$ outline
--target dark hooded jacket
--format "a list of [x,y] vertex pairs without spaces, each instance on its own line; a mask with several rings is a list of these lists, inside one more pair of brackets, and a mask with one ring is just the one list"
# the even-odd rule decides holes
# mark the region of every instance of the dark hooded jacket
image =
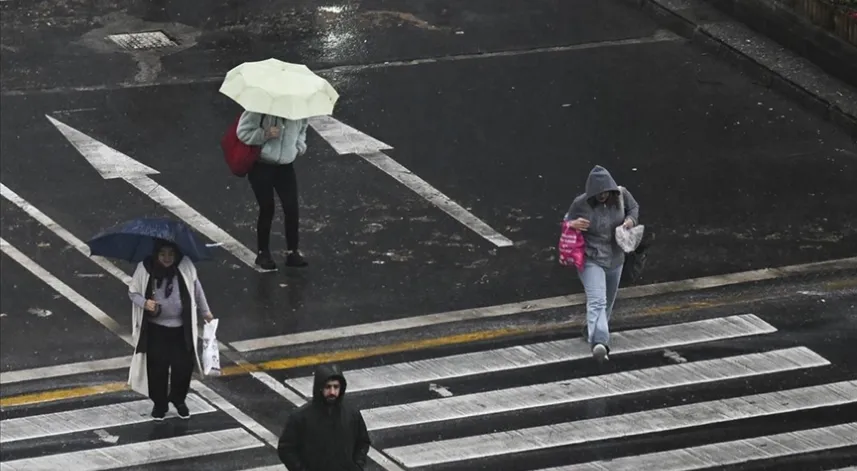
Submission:
[[[565,216],[565,220],[573,220],[581,217],[590,221],[590,226],[587,231],[583,232],[586,245],[586,259],[604,268],[614,268],[624,263],[624,253],[615,240],[615,228],[624,223],[625,218],[631,218],[638,225],[639,211],[638,203],[627,189],[620,188],[607,170],[597,164],[591,171],[586,182],[585,193],[576,197]],[[605,191],[613,192],[615,196],[605,203],[599,203],[595,197]],[[619,207],[619,198],[623,199],[624,215]]]
[[[344,376],[336,365],[322,365],[315,370],[312,402],[306,404],[290,413],[278,445],[278,454],[282,463],[291,471],[356,471],[364,469],[371,444],[366,425],[359,410],[351,407],[344,400],[347,384]],[[323,394],[324,384],[331,379],[339,379],[341,386],[339,398],[334,404],[326,404]]]

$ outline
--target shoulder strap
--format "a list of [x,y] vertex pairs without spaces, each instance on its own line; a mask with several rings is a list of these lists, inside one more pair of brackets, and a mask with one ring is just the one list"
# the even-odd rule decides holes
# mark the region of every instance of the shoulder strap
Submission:
[[624,196],[625,190],[623,186],[618,186],[620,192],[619,205],[620,211],[623,216],[623,218],[625,217],[625,213]]

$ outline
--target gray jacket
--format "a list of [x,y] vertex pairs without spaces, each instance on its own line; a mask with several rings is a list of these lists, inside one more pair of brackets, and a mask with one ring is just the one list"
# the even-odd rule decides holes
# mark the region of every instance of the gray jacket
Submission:
[[[565,220],[571,220],[583,217],[591,222],[588,230],[583,232],[586,248],[586,259],[604,268],[614,268],[624,263],[625,254],[615,241],[615,228],[621,225],[626,218],[631,218],[636,226],[639,216],[639,205],[630,192],[626,189],[620,188],[610,174],[605,168],[596,165],[591,171],[586,182],[585,192],[575,198],[565,216]],[[598,202],[594,197],[605,190],[620,193],[623,200],[625,210],[623,215],[618,205],[613,206]]]
[[[241,114],[236,133],[238,138],[247,145],[262,146],[260,160],[265,163],[282,165],[292,163],[296,157],[305,153],[307,148],[306,143],[306,133],[308,125],[308,119],[293,120],[267,115],[263,116],[259,113],[245,111]],[[265,140],[265,129],[276,125],[280,127],[280,134],[279,138]]]

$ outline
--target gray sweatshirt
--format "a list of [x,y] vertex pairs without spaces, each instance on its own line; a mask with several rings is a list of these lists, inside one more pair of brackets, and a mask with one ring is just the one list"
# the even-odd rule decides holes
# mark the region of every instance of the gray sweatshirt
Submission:
[[615,241],[615,228],[621,225],[626,218],[631,218],[636,226],[639,216],[639,205],[630,192],[623,188],[621,192],[625,210],[623,215],[618,205],[612,206],[597,202],[595,196],[604,191],[620,192],[619,188],[615,181],[606,169],[597,165],[591,170],[586,183],[585,192],[574,199],[564,219],[571,220],[583,217],[591,222],[587,231],[583,231],[584,239],[586,243],[586,259],[604,268],[614,268],[624,263],[625,254]]
[[[307,150],[306,141],[306,135],[308,124],[308,119],[293,120],[267,115],[263,116],[259,113],[244,111],[240,117],[236,133],[238,138],[245,144],[255,146],[262,146],[259,160],[265,163],[282,165],[293,163],[297,156],[304,154]],[[279,138],[265,139],[265,130],[273,126],[277,126],[281,129]]]

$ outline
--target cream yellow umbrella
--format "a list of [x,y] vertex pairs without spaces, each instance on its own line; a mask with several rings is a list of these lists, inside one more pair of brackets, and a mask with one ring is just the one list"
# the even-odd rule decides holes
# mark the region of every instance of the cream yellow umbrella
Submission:
[[290,63],[274,59],[244,63],[228,71],[219,91],[232,99],[249,111],[282,117],[294,120],[331,114],[339,95],[327,81],[314,73],[304,65]]

